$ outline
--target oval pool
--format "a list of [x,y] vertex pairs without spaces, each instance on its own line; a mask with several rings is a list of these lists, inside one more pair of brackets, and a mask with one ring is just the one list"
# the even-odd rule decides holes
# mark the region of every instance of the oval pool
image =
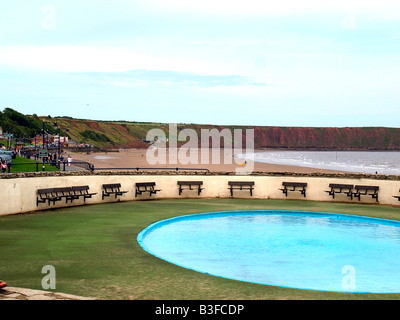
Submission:
[[270,285],[316,290],[346,292],[400,293],[400,222],[388,220],[329,213],[294,211],[230,211],[198,214],[177,217],[154,223],[142,231],[137,238],[142,248],[151,254],[174,264],[200,272],[231,279]]

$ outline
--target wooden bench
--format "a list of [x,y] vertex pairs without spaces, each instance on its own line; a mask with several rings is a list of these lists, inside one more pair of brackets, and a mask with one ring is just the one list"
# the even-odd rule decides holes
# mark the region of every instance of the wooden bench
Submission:
[[229,188],[231,196],[233,196],[233,190],[248,190],[250,191],[250,195],[252,196],[252,192],[254,188],[255,183],[251,181],[228,181]]
[[91,197],[95,195],[98,193],[89,193],[89,186],[85,185],[87,186],[73,186],[71,187],[74,198],[74,199],[78,199],[82,196],[85,202],[86,198],[93,198]]
[[[400,200],[400,196],[393,196],[393,197],[398,199],[399,202]],[[400,193],[400,190],[399,191]]]
[[159,189],[155,189],[156,182],[142,182],[140,183],[136,183],[135,185],[136,189],[135,193],[135,197],[137,197],[137,195],[141,195],[143,193],[148,192],[150,197],[152,194],[156,194],[158,191],[162,191]]
[[67,204],[68,200],[70,200],[72,204],[72,202],[75,198],[75,196],[73,194],[71,187],[58,187],[53,189],[54,193],[57,197],[64,198],[65,198]]
[[127,191],[122,191],[120,190],[121,186],[120,182],[116,184],[103,184],[102,198],[104,201],[104,197],[109,197],[107,196],[115,195],[115,198],[117,198],[117,196],[122,196],[123,194],[129,192]]
[[45,203],[47,200],[48,202],[49,206],[52,201],[54,205],[56,201],[61,201],[62,199],[62,198],[56,195],[53,188],[47,188],[43,189],[38,189],[37,192],[37,197],[36,202],[38,207],[39,203]]
[[357,185],[354,187],[356,190],[353,194],[354,197],[359,199],[359,201],[361,200],[361,196],[364,195],[370,195],[371,197],[376,199],[376,202],[378,202],[378,194],[379,186],[369,186]]
[[[197,190],[199,196],[203,188],[200,187],[203,185],[203,181],[178,181],[177,183],[179,187],[179,195],[181,195],[183,190]],[[188,188],[186,189],[183,187],[187,186]],[[195,189],[194,189],[191,187],[195,187]]]
[[[285,188],[281,189],[286,196],[287,198],[288,194],[288,191],[298,191],[306,197],[306,191],[307,183],[295,182],[282,182],[282,184],[284,187]],[[289,189],[290,188],[292,189]],[[297,188],[299,189],[296,189]]]
[[329,184],[330,190],[324,191],[326,192],[333,197],[333,199],[335,198],[335,194],[340,193],[346,194],[346,195],[352,199],[353,197],[352,188],[353,190],[354,185],[346,184]]

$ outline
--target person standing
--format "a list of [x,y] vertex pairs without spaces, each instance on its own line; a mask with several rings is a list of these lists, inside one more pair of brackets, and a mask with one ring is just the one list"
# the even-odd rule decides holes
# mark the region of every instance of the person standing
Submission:
[[4,160],[2,160],[0,165],[2,172],[2,173],[6,173],[7,169],[7,165]]

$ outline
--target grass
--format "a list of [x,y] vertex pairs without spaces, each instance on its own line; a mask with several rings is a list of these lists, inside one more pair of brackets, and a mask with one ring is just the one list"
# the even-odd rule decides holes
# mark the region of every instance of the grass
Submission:
[[400,209],[396,207],[355,204],[327,203],[307,201],[244,199],[170,199],[166,200],[122,202],[74,207],[33,213],[0,217],[0,276],[11,286],[42,289],[41,282],[44,275],[40,273],[44,265],[53,265],[56,270],[56,291],[65,293],[109,299],[194,299],[198,300],[219,299],[370,299],[400,299],[400,294],[375,294],[341,293],[294,289],[248,283],[216,277],[182,268],[159,259],[145,252],[138,244],[136,238],[139,232],[153,222],[179,215],[225,210],[260,209],[304,210],[308,211],[333,212],[400,220]]
[[[17,156],[12,161],[13,164],[18,163],[24,163],[22,164],[12,165],[10,172],[12,173],[17,172],[35,172],[36,170],[36,161],[34,160],[29,159]],[[56,167],[49,164],[45,164],[45,171],[58,171],[60,170]],[[38,169],[40,171],[42,171],[42,164],[39,164]]]

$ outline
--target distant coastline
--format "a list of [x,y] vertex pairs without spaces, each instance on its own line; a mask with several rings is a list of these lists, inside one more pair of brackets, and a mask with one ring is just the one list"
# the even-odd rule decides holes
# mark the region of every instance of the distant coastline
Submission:
[[[400,151],[400,128],[386,127],[292,127],[233,125],[178,123],[176,127],[178,132],[184,129],[192,129],[199,135],[202,131],[214,129],[221,133],[225,128],[232,133],[236,130],[242,130],[242,142],[245,142],[246,129],[254,129],[254,149],[261,150],[298,150],[321,151]],[[5,108],[0,114],[0,126],[4,132],[12,133],[14,137],[32,137],[40,134],[45,123],[45,131],[55,135],[59,134],[58,128],[63,128],[63,134],[68,136],[70,142],[92,145],[100,149],[141,148],[147,148],[150,143],[145,138],[150,129],[162,129],[168,138],[170,134],[168,123],[139,122],[129,121],[114,121],[75,119],[68,116],[58,117],[31,115],[24,115],[10,108]],[[178,146],[185,144],[187,142],[178,141]],[[57,123],[57,128],[53,127],[53,123]]]

